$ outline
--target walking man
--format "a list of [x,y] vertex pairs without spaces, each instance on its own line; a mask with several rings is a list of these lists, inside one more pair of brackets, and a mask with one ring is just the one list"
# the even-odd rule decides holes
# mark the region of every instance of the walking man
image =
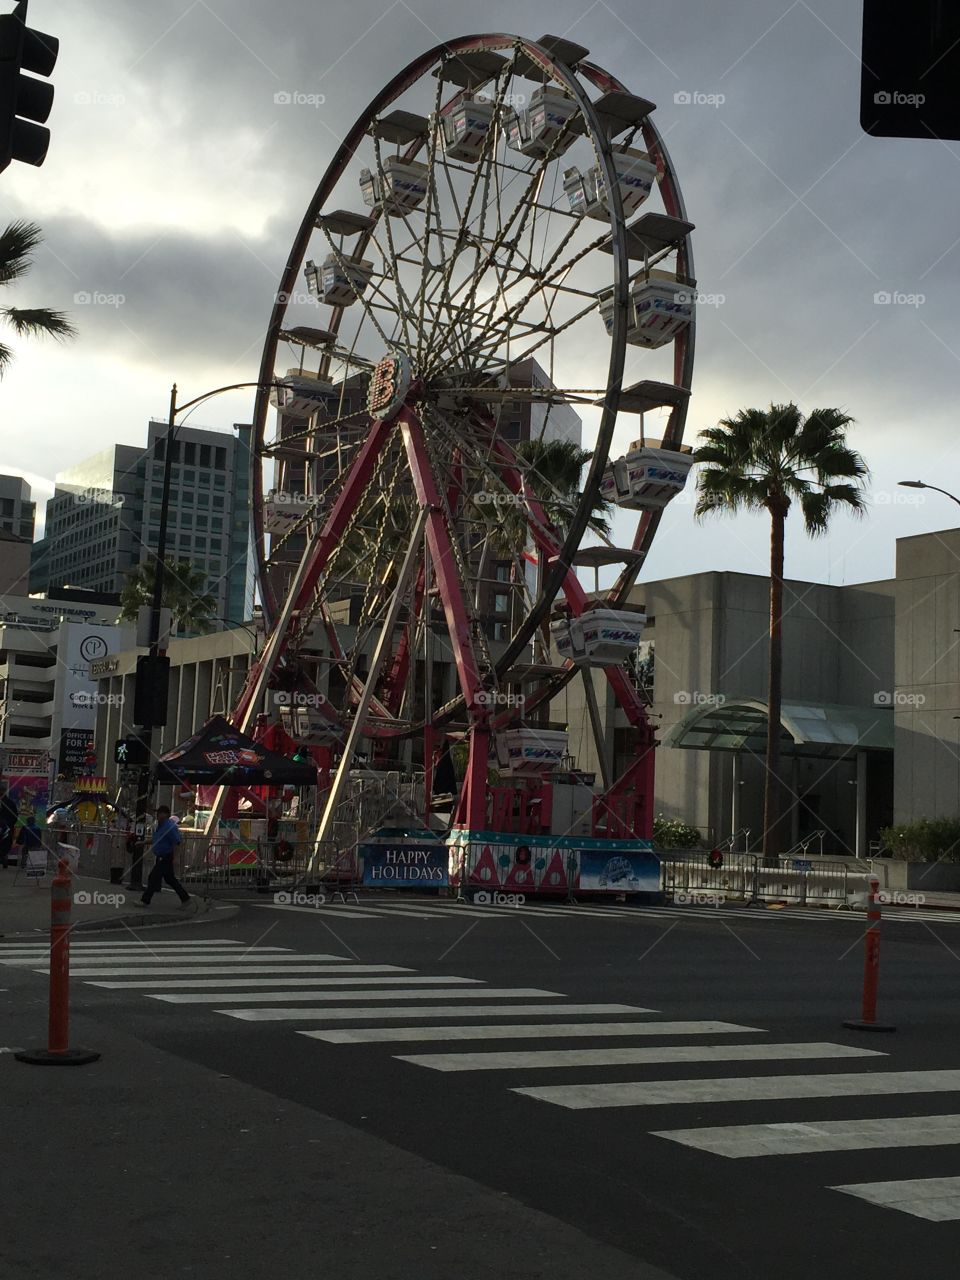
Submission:
[[192,900],[176,877],[174,870],[174,857],[177,846],[181,843],[181,837],[177,823],[171,817],[170,809],[166,806],[159,806],[156,811],[156,824],[151,843],[151,849],[155,857],[155,864],[149,875],[146,889],[141,899],[143,905],[149,905],[154,893],[161,891],[161,882],[167,883],[177,894],[184,906]]

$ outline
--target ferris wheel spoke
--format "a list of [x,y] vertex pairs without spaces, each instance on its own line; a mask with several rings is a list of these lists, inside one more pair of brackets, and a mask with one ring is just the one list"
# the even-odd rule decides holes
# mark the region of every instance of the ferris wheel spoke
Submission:
[[[498,316],[491,315],[483,329],[469,345],[468,353],[479,357],[488,355],[486,349],[492,342],[495,348],[502,342],[511,325],[515,325],[528,304],[546,289],[552,287],[560,287],[563,276],[602,244],[608,237],[602,236],[582,247],[570,258],[558,266],[554,265],[573,235],[569,230],[561,239],[545,270],[544,277],[521,299],[504,313]],[[592,296],[590,302],[563,327],[567,327],[597,308],[596,296]],[[450,366],[450,362],[430,371],[433,376],[444,373]],[[512,363],[519,363],[516,357]]]
[[[476,307],[476,294],[482,277],[495,259],[495,254],[506,242],[506,238],[514,227],[518,214],[522,214],[513,246],[508,245],[509,261],[513,258],[520,237],[542,182],[544,173],[563,134],[562,130],[544,158],[530,170],[529,180],[505,222],[500,221],[502,198],[494,202],[498,217],[498,229],[482,262],[476,262],[472,276],[464,283],[472,286],[462,305],[469,313]],[[486,237],[486,211],[491,201],[485,197],[481,211],[481,236]],[[499,174],[495,156],[490,155],[494,173]],[[452,304],[464,285],[460,285],[450,298]]]
[[[491,127],[488,131],[477,163],[474,168],[469,190],[462,210],[446,270],[441,275],[439,286],[440,305],[438,314],[445,309],[449,317],[457,314],[447,297],[451,278],[462,247],[468,240],[469,229],[476,216],[471,218],[474,200],[482,182],[484,193],[481,198],[481,215],[485,217],[491,167],[496,163],[497,130]],[[508,70],[494,100],[493,119],[499,118],[510,77]],[[441,322],[436,318],[425,340],[425,350],[430,351]],[[426,276],[421,283],[422,291],[426,286]],[[446,178],[450,182],[449,171]]]

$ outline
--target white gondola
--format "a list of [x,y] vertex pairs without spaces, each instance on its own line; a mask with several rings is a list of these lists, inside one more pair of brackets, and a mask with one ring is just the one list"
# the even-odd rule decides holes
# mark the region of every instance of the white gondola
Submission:
[[569,748],[567,731],[546,730],[531,728],[519,728],[506,731],[503,736],[508,758],[508,768],[510,772],[520,774],[540,774],[560,768]]
[[296,527],[302,520],[304,516],[316,510],[319,500],[317,496],[290,493],[272,490],[265,499],[263,509],[264,531],[269,534],[279,536]]
[[329,254],[318,267],[311,260],[306,263],[305,276],[309,292],[326,304],[343,307],[351,305],[367,290],[375,267],[372,261]]
[[554,158],[564,153],[576,139],[578,132],[572,125],[560,136],[569,121],[579,111],[575,100],[560,90],[552,87],[541,87],[533,93],[529,106],[506,116],[506,138],[508,147],[524,155],[541,159],[551,153]]
[[[682,283],[664,272],[650,271],[648,277],[639,277],[631,282],[626,340],[628,344],[654,349],[664,346],[691,323],[695,308],[695,289],[693,285]],[[613,289],[602,291],[599,297],[600,311],[608,333],[612,334],[614,315]]]
[[[613,159],[625,217],[629,218],[649,196],[657,176],[657,168],[646,151],[621,146],[613,148]],[[598,166],[583,173],[574,168],[565,172],[564,187],[572,213],[608,222],[610,214],[603,178]]]
[[[313,707],[297,705],[279,707],[279,718],[282,729],[296,742],[306,745],[324,745],[341,739],[343,735],[338,725],[329,717],[323,716],[321,712]],[[294,700],[301,695],[293,694],[284,695]],[[275,694],[274,697],[285,696]]]
[[361,170],[360,183],[363,200],[370,207],[394,216],[403,215],[416,209],[425,201],[429,187],[429,165],[415,160],[404,160],[398,156],[390,156],[383,160],[381,172],[374,173],[365,168]]
[[271,404],[288,416],[299,418],[309,418],[315,413],[324,411],[328,408],[333,391],[332,385],[325,381],[304,375],[287,375],[271,388],[270,397]]
[[659,510],[683,490],[694,460],[693,453],[645,445],[636,444],[624,457],[613,462],[606,470],[613,473],[615,485],[615,501],[621,507],[632,510]]
[[581,666],[606,666],[619,664],[636,649],[642,637],[647,617],[641,613],[601,608],[588,611],[578,617],[560,619],[551,625],[551,632],[560,658],[569,659]]
[[444,154],[449,158],[474,163],[479,160],[493,121],[495,104],[488,100],[476,98],[469,94],[464,94],[450,110],[440,116]]

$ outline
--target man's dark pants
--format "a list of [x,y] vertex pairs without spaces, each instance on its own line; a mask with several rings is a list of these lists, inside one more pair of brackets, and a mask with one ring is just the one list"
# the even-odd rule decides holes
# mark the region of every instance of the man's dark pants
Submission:
[[182,902],[189,901],[189,895],[174,874],[174,862],[171,856],[156,858],[154,867],[148,878],[147,886],[142,899],[144,903],[149,903],[153,895],[161,890],[161,882],[165,882],[175,891]]

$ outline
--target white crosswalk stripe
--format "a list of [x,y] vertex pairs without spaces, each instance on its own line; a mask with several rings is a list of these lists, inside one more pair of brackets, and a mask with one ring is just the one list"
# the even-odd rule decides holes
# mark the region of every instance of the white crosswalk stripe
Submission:
[[824,1075],[737,1077],[710,1079],[664,1080],[515,1088],[514,1092],[570,1109],[582,1109],[735,1102],[847,1096],[860,1098],[879,1095],[958,1091],[960,1087],[960,1070],[929,1070]]
[[[168,990],[172,987],[179,989],[221,989],[234,987],[263,987],[312,986],[327,979],[301,976],[292,977],[282,976],[249,978],[229,976],[195,979],[172,978],[168,973],[162,978],[107,981],[87,979],[88,985],[99,988],[120,990],[129,989],[146,990],[160,988]],[[322,971],[338,974],[410,974],[415,971],[402,966],[382,965],[342,964]]]
[[[243,972],[258,975],[273,974],[279,976],[302,974],[321,975],[330,971],[326,967],[316,964],[279,966],[271,964],[252,964],[241,965],[234,971],[223,966],[211,967],[202,965],[168,968],[162,965],[134,966],[122,969],[115,967],[95,967],[74,971],[74,976],[81,978],[103,978],[124,976],[133,977],[154,977],[162,974],[171,977],[215,977],[219,975],[226,977]],[[34,972],[45,973],[49,971],[48,967],[35,967]]]
[[443,1072],[574,1068],[592,1066],[646,1065],[680,1062],[716,1062],[761,1060],[782,1061],[801,1059],[829,1059],[887,1056],[878,1051],[829,1043],[803,1043],[736,1045],[724,1044],[712,1045],[704,1044],[661,1047],[547,1050],[408,1055],[398,1055],[399,1060]]
[[[233,947],[244,950],[247,944],[235,939],[206,939],[186,940],[149,940],[150,948],[181,948],[186,946],[192,949],[209,947],[210,948]],[[85,940],[71,937],[71,948],[100,949],[104,947],[116,948],[141,948],[149,944],[140,939],[119,938],[115,941],[105,942],[101,940]],[[32,949],[46,950],[50,944],[43,942],[6,941],[0,943],[0,951]]]
[[[421,984],[425,986],[432,984],[454,987],[479,982],[475,978],[407,975],[402,976],[378,977],[353,976],[347,977],[322,977],[311,979],[309,990],[289,992],[284,991],[254,992],[224,991],[222,982],[216,992],[201,993],[193,992],[150,995],[154,999],[161,999],[171,1003],[196,1004],[257,1002],[272,1001],[296,1001],[326,998],[325,988],[335,986],[348,986],[352,989],[367,986],[383,987],[382,998],[392,998],[394,994],[391,984]],[[357,992],[357,998],[367,998],[367,993]],[[236,985],[246,985],[242,980],[238,980]],[[283,981],[271,985],[283,985]],[[449,993],[452,997],[457,993]]]
[[[151,998],[174,1004],[205,1004],[210,1005],[235,1004],[308,1002],[328,998],[325,988],[335,984],[350,986],[351,992],[364,985],[376,986],[383,999],[392,999],[396,993],[388,984],[443,984],[445,997],[460,998],[458,990],[447,990],[475,980],[460,978],[410,976],[404,977],[340,979],[328,978],[311,979],[309,988],[302,990],[237,991],[224,989],[221,983],[217,991],[203,992],[181,992],[147,993]],[[356,990],[357,999],[370,999],[372,993]],[[272,984],[283,987],[284,982]],[[237,986],[247,986],[242,981]],[[424,992],[424,998],[432,993]]]
[[[432,989],[428,988],[391,990],[389,996],[390,1001],[441,999],[447,1000],[496,999],[527,999],[553,997],[559,1000],[565,998],[559,993],[533,988],[516,988],[498,989],[482,987],[468,990],[442,988]],[[321,1007],[314,1009],[282,1008],[262,1009],[217,1010],[235,1018],[252,1021],[274,1021],[312,1019],[326,1011]],[[316,992],[312,997],[317,1001],[374,1001],[384,999],[387,993],[380,991],[366,991],[352,990],[348,992]],[[169,999],[169,997],[151,996],[152,999]]]
[[[714,1021],[604,1022],[600,1023],[557,1023],[506,1025],[500,1024],[469,1026],[437,1027],[364,1028],[314,1033],[315,1037],[332,1043],[368,1043],[414,1041],[442,1041],[488,1039],[596,1038],[619,1037],[661,1037],[737,1034],[752,1034],[758,1032],[755,1028]],[[564,1006],[559,1012],[570,1013],[570,1006]],[[656,1012],[652,1010],[638,1010],[638,1012]]]
[[732,1159],[859,1150],[960,1144],[960,1114],[927,1115],[873,1119],[810,1121],[798,1123],[753,1124],[656,1131],[654,1136]]
[[[500,1004],[470,1006],[451,1006],[427,1005],[397,1009],[390,1007],[316,1010],[316,1021],[364,1020],[376,1024],[391,1020],[424,1018],[430,1020],[476,1017],[491,1018],[547,1016],[554,1017],[559,1013],[565,1016],[603,1016],[647,1013],[646,1009],[624,1004],[605,1003],[581,1004],[573,1003],[560,1006],[553,1004],[532,1004],[511,1006]],[[320,1032],[302,1031],[297,1034],[319,1038]]]
[[960,1220],[960,1176],[906,1180],[833,1186],[829,1188],[864,1200],[881,1207],[895,1209],[929,1221],[938,1222]]

